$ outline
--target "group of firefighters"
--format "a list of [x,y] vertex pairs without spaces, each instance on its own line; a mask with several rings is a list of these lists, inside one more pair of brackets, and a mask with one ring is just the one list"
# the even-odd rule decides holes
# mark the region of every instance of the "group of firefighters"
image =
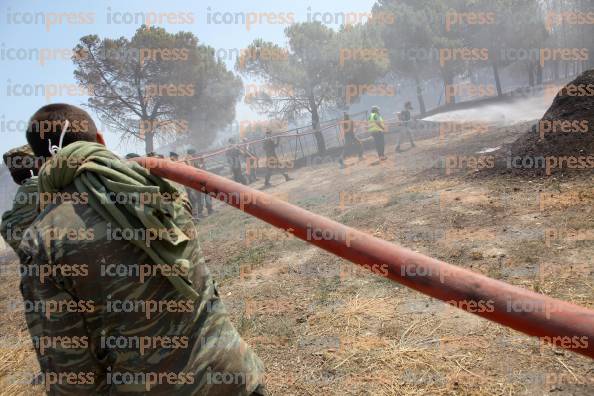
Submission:
[[[374,141],[379,160],[382,161],[388,159],[385,155],[385,142],[384,135],[388,130],[380,113],[379,106],[373,106],[367,122],[367,129]],[[407,137],[412,148],[416,147],[410,131],[411,113],[413,109],[411,102],[406,102],[402,111],[397,114],[398,121],[402,124],[398,134],[396,152],[401,152],[401,146],[403,138]],[[348,116],[346,113],[344,119],[346,120],[348,127],[343,126],[345,146],[341,158],[341,165],[344,166],[343,159],[344,155],[351,147],[355,147],[359,154],[360,159],[362,156],[361,142],[354,136],[354,127],[352,121],[348,120]]]
[[[346,157],[354,154],[358,155],[359,160],[363,160],[363,146],[362,141],[357,138],[355,134],[355,125],[347,113],[344,113],[343,119],[340,124],[340,128],[344,143],[343,149],[338,160],[341,168],[345,167],[344,161]],[[380,161],[386,160],[385,151],[385,142],[384,135],[388,130],[380,113],[379,106],[373,106],[367,122],[367,130],[374,141],[378,157]],[[403,111],[397,114],[397,118],[401,123],[401,127],[398,134],[396,152],[401,152],[401,144],[404,137],[407,137],[412,149],[415,145],[410,130],[411,112],[413,109],[411,102],[406,102]]]
[[[243,138],[239,144],[234,138],[230,138],[228,142],[229,146],[225,152],[225,156],[234,181],[246,185],[251,184],[258,180],[256,173],[259,166],[259,158],[246,138]],[[266,159],[264,188],[271,188],[270,179],[274,173],[279,173],[288,181],[292,180],[288,173],[288,167],[279,160],[276,150],[280,142],[280,137],[273,138],[271,130],[267,130],[263,146]],[[346,157],[356,154],[359,160],[363,160],[363,143],[355,134],[356,130],[355,123],[345,111],[343,118],[339,124],[342,138],[344,142],[343,148],[338,160],[341,168],[345,168],[345,161]],[[381,115],[379,106],[373,106],[367,121],[367,131],[374,142],[378,157],[380,161],[386,160],[384,135],[388,130]],[[408,138],[412,149],[415,145],[410,130],[411,112],[413,108],[410,102],[406,102],[402,111],[398,113],[397,117],[401,124],[397,139],[396,152],[400,152],[403,139]],[[207,194],[188,188],[187,191],[197,218],[203,217],[203,212],[205,208],[208,215],[213,214],[212,198]],[[177,153],[171,152],[169,158],[175,162],[181,161],[199,169],[205,169],[204,157],[198,155],[195,149],[188,149],[185,158],[180,158]]]
[[[212,197],[209,195],[188,187],[185,188],[192,205],[193,213],[195,219],[203,218],[203,210],[206,209],[208,215],[214,213],[212,202]],[[197,151],[191,148],[186,151],[187,155],[185,159],[181,159],[183,161],[189,165],[199,169],[205,169],[204,159],[201,157],[197,157]],[[170,152],[170,159],[175,162],[181,161],[179,156],[176,152]]]
[[[229,147],[226,153],[226,158],[232,174],[234,181],[247,185],[252,183],[258,180],[256,174],[259,164],[259,159],[252,148],[247,138],[243,138],[241,144],[237,144],[234,138],[228,139]],[[282,174],[287,182],[292,179],[287,172],[287,166],[282,163],[277,155],[276,150],[280,142],[280,137],[272,138],[272,130],[267,130],[263,146],[266,158],[266,170],[264,188],[271,188],[270,180],[274,172]],[[245,175],[243,169],[243,162],[245,162]]]
[[[259,163],[259,159],[251,148],[250,144],[244,137],[241,144],[237,144],[234,138],[228,140],[229,146],[225,153],[226,158],[234,181],[247,185],[252,183],[258,180],[256,174]],[[279,159],[276,150],[279,145],[279,137],[273,138],[271,130],[266,130],[266,138],[263,143],[263,148],[266,155],[266,170],[264,188],[268,188],[272,186],[270,180],[274,173],[279,173],[283,175],[286,181],[294,180],[288,175],[287,168]],[[202,218],[204,209],[206,209],[208,216],[214,212],[212,205],[212,198],[208,195],[190,188],[186,189],[194,210],[194,217],[197,219]],[[188,149],[185,158],[180,158],[176,152],[170,152],[169,158],[175,162],[184,162],[189,165],[199,169],[205,169],[205,162],[203,156],[199,156],[195,149]],[[245,174],[243,167],[245,161]]]

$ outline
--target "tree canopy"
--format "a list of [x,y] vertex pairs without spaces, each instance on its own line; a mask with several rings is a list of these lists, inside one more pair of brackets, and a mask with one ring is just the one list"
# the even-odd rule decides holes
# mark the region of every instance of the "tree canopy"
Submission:
[[144,139],[146,152],[154,151],[155,139],[164,142],[181,138],[203,145],[210,143],[215,138],[217,129],[231,123],[235,117],[235,106],[242,92],[242,80],[228,70],[223,62],[215,58],[214,48],[201,44],[194,35],[188,32],[168,33],[163,28],[141,26],[131,38],[101,39],[96,35],[83,36],[74,49],[75,79],[92,93],[87,105],[97,113],[103,124],[114,130],[122,133],[122,139]]
[[[289,88],[275,91],[273,95],[263,92],[252,100],[251,104],[254,109],[274,119],[294,120],[306,114],[310,116],[313,128],[319,131],[320,117],[326,110],[345,106],[347,101],[359,99],[361,91],[357,89],[354,95],[347,95],[347,87],[372,82],[385,73],[387,62],[382,62],[382,56],[368,56],[364,58],[360,56],[362,50],[366,50],[375,45],[378,53],[382,48],[382,42],[371,43],[371,38],[364,27],[359,25],[346,29],[344,28],[337,32],[319,22],[296,23],[284,29],[288,40],[288,48],[283,48],[276,44],[259,39],[250,44],[244,56],[236,61],[236,69],[245,76],[253,78],[271,85]],[[326,147],[321,133],[316,133],[318,151],[323,152]]]

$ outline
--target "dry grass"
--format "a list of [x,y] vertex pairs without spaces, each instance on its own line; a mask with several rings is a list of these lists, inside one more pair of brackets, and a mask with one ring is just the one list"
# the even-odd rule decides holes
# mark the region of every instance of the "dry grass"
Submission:
[[[539,395],[555,391],[555,395],[594,395],[594,367],[590,360],[575,354],[540,345],[536,340],[456,309],[370,274],[352,271],[339,259],[297,241],[280,241],[267,237],[251,242],[249,249],[266,246],[266,255],[249,277],[224,282],[222,294],[246,340],[253,345],[267,366],[267,386],[273,395],[514,395],[518,394]],[[594,306],[592,241],[553,240],[547,247],[544,230],[564,224],[568,227],[591,228],[594,224],[589,176],[555,180],[540,179],[530,181],[499,177],[475,180],[462,171],[447,177],[441,169],[428,172],[401,172],[408,156],[426,156],[428,165],[435,156],[465,150],[463,137],[441,146],[432,141],[419,142],[421,147],[381,166],[354,163],[343,173],[332,164],[296,172],[297,181],[278,185],[274,191],[289,194],[289,201],[409,248],[512,283],[586,306]],[[205,238],[203,243],[213,268],[224,260],[226,249],[245,250],[234,240],[212,242]],[[580,191],[578,201],[555,196],[542,211],[539,200],[540,192]],[[378,194],[351,205],[339,206],[339,193],[355,194],[362,191]],[[245,301],[255,301],[262,309],[245,318]],[[201,224],[201,231],[208,232],[218,225],[215,217]],[[486,136],[485,147],[496,146],[489,140],[506,139],[509,132],[504,136]],[[244,216],[236,211],[224,209],[220,216]]]
[[[217,214],[202,222],[199,228],[205,254],[220,285],[222,296],[240,333],[266,363],[266,385],[272,395],[543,395],[594,395],[594,364],[586,357],[540,345],[536,340],[454,308],[369,273],[357,271],[339,259],[299,241],[283,239],[264,224],[233,209],[219,206]],[[592,229],[594,225],[592,176],[557,179],[516,180],[506,176],[474,179],[462,171],[446,177],[442,168],[403,173],[403,168],[412,158],[429,166],[436,157],[471,150],[467,147],[494,147],[518,133],[514,129],[475,136],[457,136],[443,144],[434,139],[418,142],[419,148],[394,158],[393,152],[386,164],[354,163],[343,172],[334,163],[293,172],[297,181],[279,184],[269,191],[279,193],[293,203],[423,253],[531,289],[586,306],[594,307],[594,248],[591,240],[577,241],[561,238],[546,241],[546,229]],[[3,311],[3,333],[22,338],[15,349],[2,349],[1,375],[5,394],[17,394],[24,387],[6,384],[6,377],[16,372],[36,369],[35,358],[26,339],[22,314]],[[578,193],[579,200],[555,195],[541,211],[540,193]],[[3,298],[18,296],[17,280],[7,280]],[[338,199],[341,191],[363,199],[341,206]],[[245,241],[245,230],[265,229],[260,239]]]
[[39,368],[24,318],[23,309],[13,309],[14,303],[21,301],[21,297],[18,286],[19,280],[17,269],[17,260],[11,251],[5,250],[3,255],[2,270],[2,282],[4,286],[0,292],[0,298],[2,302],[0,306],[1,327],[0,350],[0,395],[28,395],[43,394],[40,386],[34,386],[30,385],[33,378],[39,372]]

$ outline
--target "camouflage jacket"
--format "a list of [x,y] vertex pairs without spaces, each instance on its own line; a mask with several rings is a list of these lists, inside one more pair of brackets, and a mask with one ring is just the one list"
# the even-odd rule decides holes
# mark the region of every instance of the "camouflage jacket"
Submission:
[[[263,365],[256,355],[243,341],[231,323],[201,253],[191,216],[184,216],[176,226],[191,238],[187,248],[190,265],[180,274],[179,268],[154,263],[145,250],[130,242],[131,238],[151,243],[150,233],[145,229],[124,229],[107,220],[81,197],[73,184],[59,191],[59,197],[44,209],[29,229],[30,237],[22,241],[19,251],[21,263],[27,267],[29,276],[23,277],[21,289],[32,301],[25,301],[25,312],[38,318],[41,340],[34,340],[48,393],[62,395],[87,393],[95,394],[214,395],[248,395],[262,382]],[[168,276],[183,276],[199,296],[192,300],[182,293],[168,280]]]

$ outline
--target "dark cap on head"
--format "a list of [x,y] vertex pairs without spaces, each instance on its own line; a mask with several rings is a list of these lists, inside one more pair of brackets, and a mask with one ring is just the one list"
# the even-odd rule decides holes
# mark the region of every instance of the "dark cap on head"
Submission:
[[35,175],[37,172],[36,159],[30,146],[27,144],[10,150],[3,155],[3,160],[16,184],[21,184],[31,177],[31,170]]
[[62,145],[64,147],[71,143],[78,141],[82,141],[97,142],[97,129],[95,124],[89,114],[82,109],[68,104],[59,103],[57,104],[52,104],[41,107],[31,118],[26,133],[26,137],[35,155],[46,158],[51,156],[50,147],[50,139],[52,146],[58,146],[63,129],[65,128]]
[[172,157],[178,158],[180,156],[175,152],[171,152],[170,151],[169,156]]

